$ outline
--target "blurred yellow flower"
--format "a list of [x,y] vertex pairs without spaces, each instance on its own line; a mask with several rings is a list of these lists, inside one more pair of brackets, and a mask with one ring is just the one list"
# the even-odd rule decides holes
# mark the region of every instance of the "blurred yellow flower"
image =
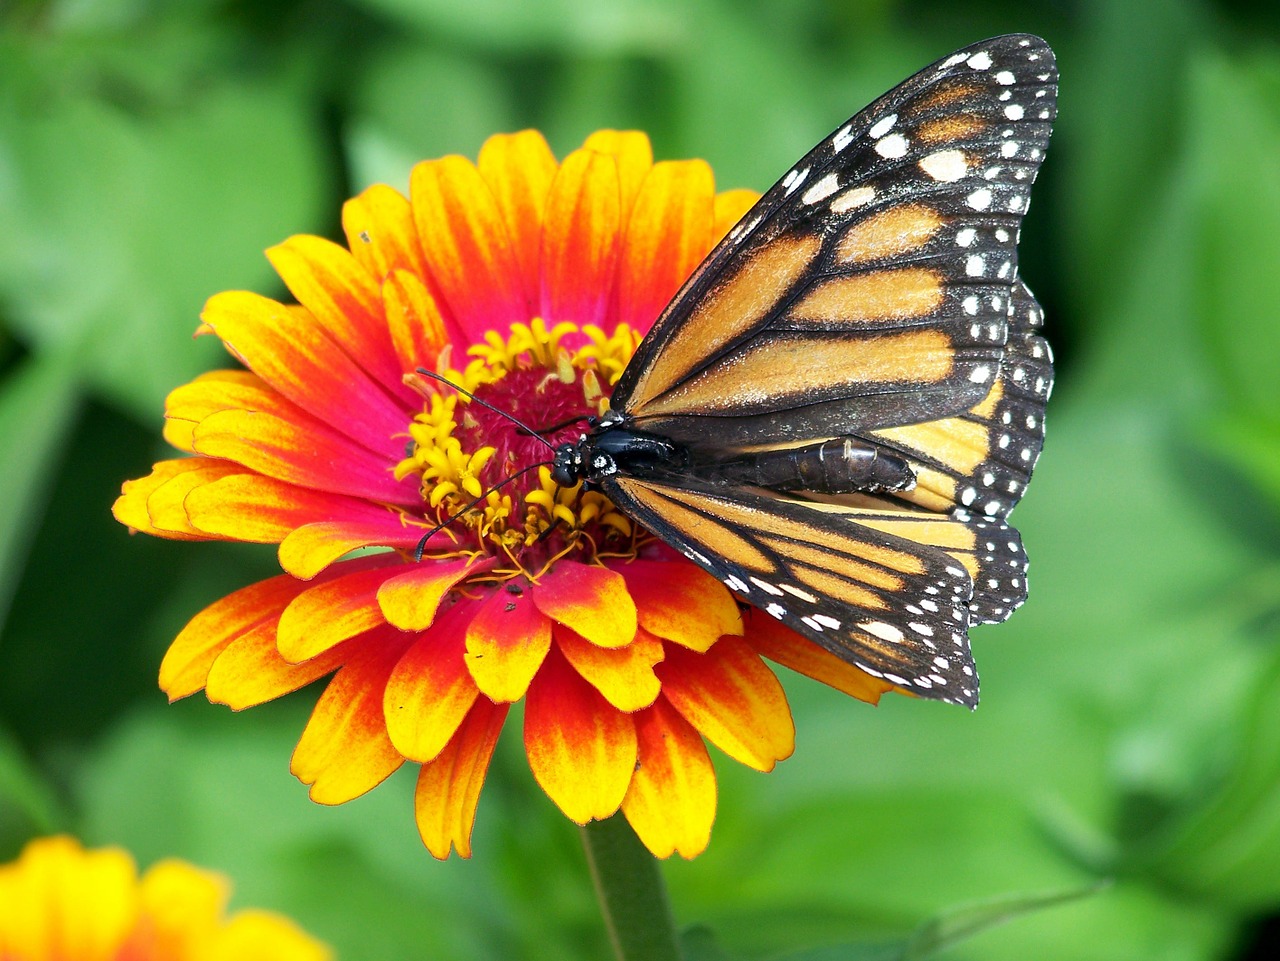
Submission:
[[280,915],[258,910],[243,910],[229,917],[224,914],[231,887],[226,878],[173,858],[156,863],[139,878],[133,857],[123,849],[110,847],[86,851],[74,837],[60,836],[31,840],[16,861],[0,867],[0,961],[327,961],[333,957],[329,948]]

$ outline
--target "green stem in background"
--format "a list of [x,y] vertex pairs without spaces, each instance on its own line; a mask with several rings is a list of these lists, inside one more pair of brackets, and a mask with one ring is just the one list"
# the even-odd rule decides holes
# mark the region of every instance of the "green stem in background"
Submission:
[[658,862],[639,840],[624,817],[616,815],[608,820],[589,823],[581,828],[581,834],[594,885],[608,932],[618,961],[681,961],[682,956],[664,881]]

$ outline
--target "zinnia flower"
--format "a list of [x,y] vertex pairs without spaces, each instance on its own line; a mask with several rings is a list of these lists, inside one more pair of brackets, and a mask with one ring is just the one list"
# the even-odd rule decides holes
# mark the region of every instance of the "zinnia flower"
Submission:
[[[653,854],[695,856],[708,842],[717,797],[706,741],[750,767],[766,772],[793,751],[794,729],[782,687],[762,655],[873,703],[888,687],[738,603],[723,585],[640,529],[596,491],[557,488],[549,475],[549,446],[577,439],[600,412],[640,338],[692,269],[756,198],[745,190],[718,194],[704,161],[654,163],[644,134],[602,131],[558,165],[542,136],[532,131],[490,138],[475,164],[455,155],[417,165],[408,197],[375,185],[344,206],[346,248],[311,235],[291,238],[267,254],[299,305],[285,305],[246,291],[217,294],[206,305],[201,332],[216,334],[248,370],[216,371],[174,391],[167,400],[165,437],[190,456],[158,463],[149,477],[126,483],[114,515],[129,527],[166,538],[278,543],[282,575],[238,591],[198,614],[174,642],[161,667],[161,685],[173,700],[204,689],[210,699],[242,710],[333,673],[293,754],[292,769],[319,803],[341,803],[370,790],[407,760],[419,764],[416,822],[431,853],[468,855],[479,790],[510,705],[523,699],[525,751],[537,782],[568,817],[581,824],[622,811]],[[415,372],[439,372],[462,392]],[[533,437],[502,414],[521,419],[541,435]]]
[[242,910],[228,919],[224,916],[230,888],[225,878],[173,858],[155,864],[139,879],[133,858],[120,847],[85,851],[75,839],[62,836],[31,840],[16,861],[0,867],[0,958],[4,961],[328,961],[333,953],[284,917],[264,911]]

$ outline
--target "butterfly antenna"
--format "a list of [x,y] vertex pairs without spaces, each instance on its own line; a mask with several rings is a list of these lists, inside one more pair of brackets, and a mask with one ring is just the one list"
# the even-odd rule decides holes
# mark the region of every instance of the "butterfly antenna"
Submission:
[[[540,432],[534,430],[510,413],[502,410],[482,399],[444,376],[421,367],[417,367],[417,373],[442,383],[476,403],[513,423],[527,434],[537,439],[550,450],[555,451],[555,445],[546,440]],[[509,482],[510,478],[502,483]]]
[[573,417],[558,423],[549,427],[544,428],[542,434],[550,434],[576,423],[592,420],[592,416],[583,414]]
[[525,467],[485,490],[478,496],[464,506],[455,511],[420,538],[414,550],[414,557],[416,563],[421,561],[429,539],[467,513],[492,494],[500,490],[525,474],[540,467],[551,466],[551,462],[540,462]]

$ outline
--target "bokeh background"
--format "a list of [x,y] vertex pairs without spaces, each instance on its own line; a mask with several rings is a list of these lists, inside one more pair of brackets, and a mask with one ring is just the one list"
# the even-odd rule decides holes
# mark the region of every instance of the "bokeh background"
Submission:
[[709,852],[665,867],[679,921],[710,923],[733,952],[755,959],[792,948],[898,935],[939,911],[994,896],[1053,892],[1113,878],[1105,892],[995,928],[947,955],[959,959],[1237,959],[1273,956],[1280,919],[1280,32],[1271,0],[1066,1],[478,0],[4,0],[0,23],[0,860],[10,859],[28,836],[58,830],[129,847],[144,864],[174,854],[231,874],[239,903],[283,909],[350,959],[600,958],[607,952],[576,832],[532,783],[516,736],[504,738],[481,803],[474,862],[434,862],[412,827],[410,773],[337,810],[312,806],[286,766],[315,694],[308,691],[240,717],[198,699],[167,707],[154,679],[167,641],[203,605],[276,569],[272,550],[130,538],[108,515],[119,485],[157,460],[163,394],[205,368],[227,364],[212,339],[190,339],[204,298],[228,287],[286,296],[260,251],[296,231],[337,236],[340,201],[376,180],[403,187],[414,160],[456,151],[473,157],[488,133],[538,126],[562,155],[598,126],[645,128],[660,158],[707,157],[722,187],[764,188],[816,141],[881,91],[952,49],[1000,32],[1038,31],[1057,48],[1062,76],[1059,126],[1024,229],[1022,273],[1045,304],[1060,371],[1037,481],[1015,516],[1033,557],[1031,602],[1007,625],[973,632],[985,700],[977,713],[892,696],[875,710],[796,677],[786,678],[799,729],[797,754],[768,777],[720,762],[720,813]]

